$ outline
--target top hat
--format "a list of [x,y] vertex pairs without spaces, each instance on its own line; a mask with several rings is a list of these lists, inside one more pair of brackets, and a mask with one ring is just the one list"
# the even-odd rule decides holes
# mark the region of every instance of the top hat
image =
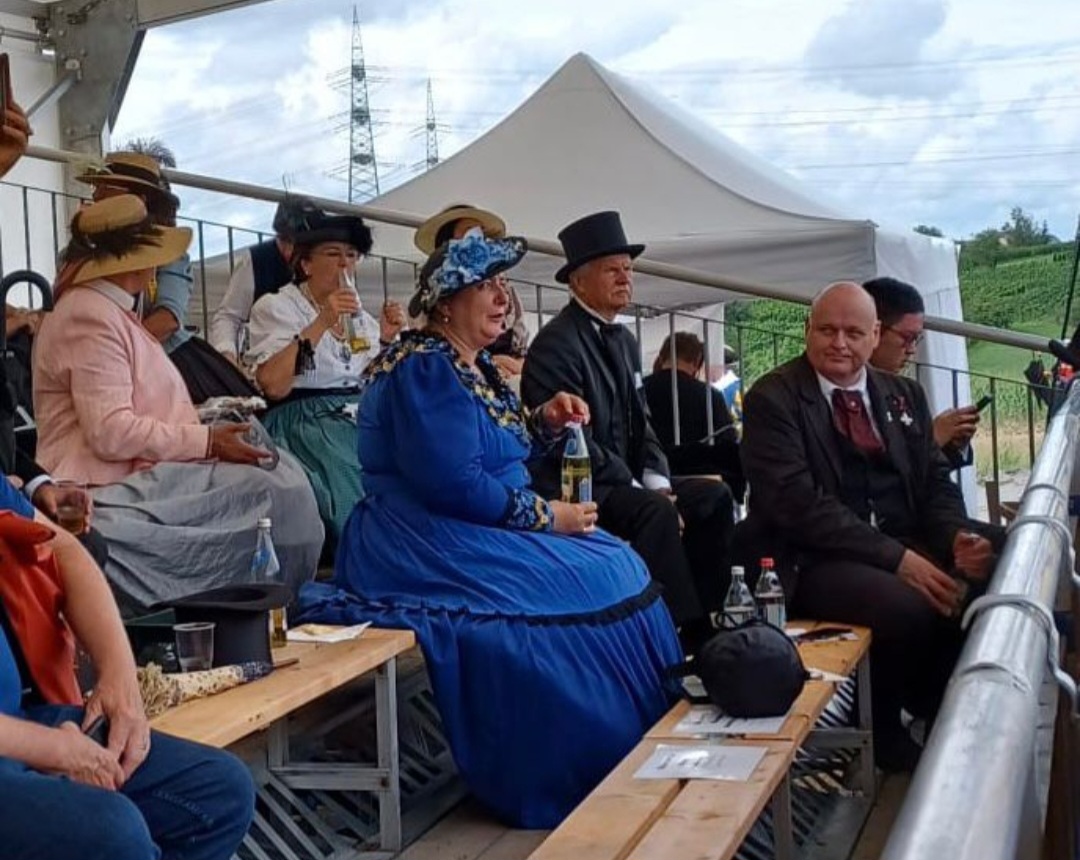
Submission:
[[462,220],[474,221],[479,224],[484,235],[489,238],[503,238],[506,233],[506,225],[502,218],[487,210],[465,204],[457,204],[448,207],[425,221],[418,227],[414,237],[414,243],[419,250],[428,256],[436,249],[438,233],[446,226]]
[[213,667],[233,665],[251,661],[271,662],[268,610],[286,606],[292,594],[287,586],[275,583],[254,583],[222,586],[161,604],[151,609],[173,608],[177,623],[210,622],[215,623]]
[[372,232],[360,216],[346,215],[328,215],[315,208],[302,219],[292,240],[295,246],[312,246],[326,242],[341,242],[356,248],[358,252],[364,255],[368,254],[372,246]]
[[157,160],[150,156],[141,153],[120,151],[106,154],[103,166],[90,166],[85,173],[77,177],[78,181],[93,185],[106,185],[126,188],[135,194],[157,193],[168,197],[175,205],[179,206],[179,199],[171,192],[169,182],[161,172],[161,167]]
[[568,262],[556,272],[555,279],[561,283],[568,283],[570,274],[579,267],[595,259],[610,255],[627,254],[633,259],[642,253],[646,245],[628,243],[618,211],[603,211],[586,216],[572,223],[559,232],[558,236]]
[[151,223],[145,203],[136,195],[124,194],[93,203],[79,210],[71,220],[71,240],[64,252],[65,263],[74,267],[74,273],[67,277],[66,284],[76,284],[113,275],[159,267],[177,259],[187,250],[192,238],[192,229],[157,226]]

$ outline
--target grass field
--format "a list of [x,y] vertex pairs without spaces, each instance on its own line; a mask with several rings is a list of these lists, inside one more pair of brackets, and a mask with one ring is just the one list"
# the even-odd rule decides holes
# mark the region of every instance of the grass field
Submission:
[[[960,278],[965,320],[1051,338],[1060,338],[1073,255],[1069,246],[1059,245],[1044,248],[1008,249],[1008,257],[995,265],[971,265],[961,259]],[[995,403],[984,419],[984,429],[975,437],[980,479],[993,474],[994,452],[999,472],[1006,473],[1030,466],[1032,429],[1038,450],[1047,413],[1032,395],[1023,373],[1036,354],[1012,347],[973,341],[967,347],[973,400],[993,391]],[[741,348],[743,378],[750,383],[776,364],[800,352],[805,307],[780,301],[735,302],[728,306],[726,341]],[[1076,298],[1072,315],[1074,322],[1080,315],[1080,296]],[[1050,356],[1039,356],[1047,370],[1054,364]],[[996,436],[990,432],[991,417],[997,429]],[[979,376],[997,378],[994,382]]]

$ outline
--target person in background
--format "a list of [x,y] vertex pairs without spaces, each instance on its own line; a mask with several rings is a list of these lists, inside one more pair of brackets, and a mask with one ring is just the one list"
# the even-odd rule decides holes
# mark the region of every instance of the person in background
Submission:
[[226,291],[212,318],[209,338],[211,345],[229,360],[239,366],[239,357],[245,353],[245,333],[253,304],[264,295],[272,294],[293,281],[293,244],[296,234],[309,219],[321,216],[323,212],[308,198],[297,195],[288,195],[277,205],[272,224],[274,238],[257,243],[242,251],[230,278]]
[[869,358],[878,346],[880,326],[873,300],[859,284],[841,281],[822,290],[811,305],[804,353],[770,372],[752,386],[745,399],[742,455],[750,493],[749,514],[742,525],[761,555],[775,558],[794,616],[863,625],[872,629],[872,699],[875,759],[885,770],[913,770],[920,751],[901,723],[901,710],[932,721],[963,642],[957,615],[962,610],[966,584],[975,590],[987,581],[995,560],[992,542],[971,531],[964,506],[935,440],[925,394],[916,381],[869,367]]
[[312,582],[302,592],[303,620],[413,629],[420,641],[454,759],[473,795],[514,827],[554,828],[626,754],[670,704],[665,668],[682,660],[672,621],[638,556],[627,545],[596,528],[596,504],[546,501],[531,489],[526,459],[558,442],[569,421],[589,423],[591,411],[579,397],[557,392],[525,418],[519,401],[485,349],[502,334],[509,298],[497,276],[518,263],[527,247],[521,238],[487,239],[479,229],[440,245],[423,267],[409,313],[425,320],[422,330],[408,332],[369,366],[359,409],[359,452],[368,492],[352,512],[339,549],[333,585]]
[[55,308],[42,322],[34,352],[34,403],[39,426],[39,459],[58,478],[83,482],[92,487],[95,524],[110,547],[105,571],[126,611],[137,612],[159,602],[247,579],[258,517],[273,516],[275,544],[287,583],[294,589],[314,575],[323,536],[314,497],[304,472],[286,451],[273,469],[259,468],[270,453],[247,442],[250,426],[245,424],[202,425],[177,370],[133,310],[157,268],[176,260],[192,239],[190,229],[155,226],[140,198],[125,194],[94,203],[77,212],[71,223],[71,238],[62,255]]
[[[644,379],[644,391],[656,435],[664,447],[672,475],[687,476],[720,475],[729,488],[735,501],[741,503],[746,490],[740,459],[738,433],[722,393],[700,379],[705,363],[704,343],[692,332],[676,332],[674,336],[676,371],[672,372],[672,336],[668,336],[661,346],[654,363],[652,373]],[[673,380],[677,386],[677,404],[680,442],[675,443]],[[708,426],[708,405],[710,401],[712,414],[712,437]]]
[[724,344],[724,369],[719,378],[712,384],[723,396],[733,420],[734,425],[741,431],[742,421],[742,402],[743,398],[738,355],[730,345]]
[[[892,373],[901,373],[913,358],[923,338],[925,307],[922,297],[914,286],[891,277],[880,277],[864,282],[863,287],[873,297],[881,327],[881,338],[869,361],[876,368]],[[973,460],[971,441],[978,428],[980,413],[974,404],[945,410],[934,418],[933,427],[934,438],[952,467],[959,468],[970,465]]]
[[[258,393],[238,369],[206,342],[186,329],[184,324],[193,289],[192,263],[186,251],[181,257],[157,269],[140,308],[144,327],[162,346],[179,371],[193,402],[197,405],[214,396],[252,397]],[[93,200],[98,201],[124,194],[134,194],[142,199],[155,224],[164,227],[175,227],[179,202],[160,166],[175,166],[175,159],[168,148],[156,141],[138,142],[143,151],[132,149],[106,154],[103,167],[92,169],[78,178],[94,187]]]
[[[435,249],[451,239],[460,239],[471,229],[479,227],[487,238],[500,238],[506,235],[506,225],[502,218],[490,211],[466,204],[454,204],[444,209],[420,225],[414,236],[414,244],[424,254],[430,256]],[[500,275],[509,298],[503,332],[488,349],[501,373],[515,385],[519,381],[529,341],[529,332],[524,320],[524,311],[519,296],[504,275]]]
[[[373,245],[371,231],[359,216],[312,216],[294,236],[294,282],[258,300],[251,311],[250,349],[246,359],[271,406],[264,422],[275,441],[298,458],[310,479],[333,549],[348,517],[363,491],[357,458],[355,413],[361,374],[382,348],[391,344],[404,324],[404,310],[395,302],[384,303],[379,322],[362,308],[354,285],[357,266]],[[342,321],[347,315],[355,319],[357,342],[350,343]]]
[[[633,299],[632,261],[645,247],[628,242],[617,211],[595,213],[574,222],[558,234],[568,260],[555,279],[570,286],[571,300],[534,338],[525,361],[521,390],[525,407],[536,408],[560,390],[580,396],[588,403],[593,420],[586,433],[593,475],[593,497],[599,504],[600,526],[627,540],[642,557],[654,578],[664,586],[664,597],[682,633],[685,648],[693,653],[713,632],[708,613],[721,610],[729,575],[729,553],[734,524],[733,500],[729,488],[713,480],[671,476],[667,459],[652,427],[648,404],[643,394],[639,347],[632,333],[615,318]],[[560,454],[553,452],[529,464],[538,490],[548,498],[559,497]]]

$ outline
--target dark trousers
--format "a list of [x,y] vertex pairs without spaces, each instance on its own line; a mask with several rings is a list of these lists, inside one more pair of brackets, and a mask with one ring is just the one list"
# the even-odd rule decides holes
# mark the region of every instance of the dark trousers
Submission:
[[793,609],[797,617],[861,625],[871,628],[873,639],[871,648],[872,702],[875,742],[879,747],[894,742],[903,730],[900,721],[901,708],[930,721],[934,719],[963,643],[963,634],[956,619],[940,616],[920,593],[906,584],[894,573],[860,563],[845,561],[824,561],[801,569]]
[[[711,480],[674,478],[675,505],[661,493],[626,485],[606,487],[599,505],[599,526],[628,541],[643,559],[653,578],[664,587],[664,600],[678,625],[701,621],[709,612],[720,609],[730,574],[728,555],[733,524],[733,510],[730,492],[723,484]],[[679,534],[679,516],[685,523],[684,535]]]

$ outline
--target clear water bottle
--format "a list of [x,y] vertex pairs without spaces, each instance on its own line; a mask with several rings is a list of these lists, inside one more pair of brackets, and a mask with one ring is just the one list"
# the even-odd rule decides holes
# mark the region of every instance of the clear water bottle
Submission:
[[731,628],[736,627],[756,617],[757,611],[754,599],[746,582],[744,568],[740,566],[733,566],[731,570],[731,583],[724,601],[721,621],[723,626]]
[[568,433],[564,448],[561,473],[561,498],[562,502],[577,503],[592,501],[592,486],[591,463],[582,425],[575,422],[567,425]]
[[786,623],[786,611],[784,591],[779,577],[775,569],[774,559],[766,557],[761,559],[760,563],[761,569],[754,595],[758,608],[758,618],[782,630]]
[[[284,577],[274,547],[271,535],[272,519],[265,517],[257,520],[257,541],[251,564],[251,578],[254,583],[284,584]],[[285,607],[277,607],[270,610],[269,624],[270,630],[270,639],[272,647],[281,647],[287,643],[287,621]]]

